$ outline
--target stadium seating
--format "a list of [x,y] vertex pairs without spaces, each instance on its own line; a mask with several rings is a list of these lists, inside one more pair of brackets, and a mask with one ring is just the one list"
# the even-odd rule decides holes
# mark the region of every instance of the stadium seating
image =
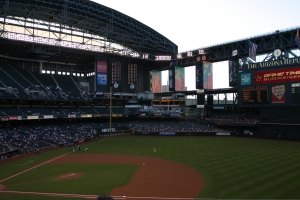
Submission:
[[[26,90],[26,86],[30,85],[29,84],[29,83],[24,85],[24,83],[25,81],[20,83],[18,82],[20,77],[20,75],[19,75],[13,71],[9,65],[4,63],[0,63],[0,79],[2,82],[5,88],[13,88],[13,90],[10,90],[20,99],[29,99],[33,98],[30,94],[28,90]],[[23,86],[22,84],[23,82]]]
[[80,107],[78,108],[81,113],[84,114],[99,114],[94,108],[90,107]]
[[109,115],[110,113],[110,112],[109,108],[102,106],[95,106],[94,108],[96,111],[97,112],[100,114]]
[[0,108],[1,112],[2,112],[6,115],[11,116],[19,116],[26,115],[26,113],[24,113],[21,109],[20,111],[19,107],[15,107],[9,106],[11,107],[2,107]]
[[88,97],[83,89],[83,87],[70,76],[46,74],[33,73],[27,70],[23,69],[19,67],[13,66],[8,63],[1,62],[0,65],[0,92],[0,98],[36,99],[39,100],[70,100],[75,101],[88,100]]
[[54,78],[57,84],[58,89],[62,91],[62,92],[66,98],[66,99],[75,101],[82,100],[83,100],[83,96],[81,95],[81,91],[77,84],[71,76],[53,75],[53,80]]
[[46,88],[48,96],[49,96],[53,99],[58,100],[66,100],[66,96],[64,95],[63,94],[61,90],[57,85],[55,81],[52,76],[53,75],[43,74],[34,73],[33,75],[40,81],[42,85],[41,87],[42,87]]
[[11,66],[17,73],[22,74],[22,75],[31,85],[28,86],[29,91],[33,94],[36,99],[47,100],[52,98],[48,96],[47,90],[35,76],[30,71],[22,69],[18,67],[13,67]]

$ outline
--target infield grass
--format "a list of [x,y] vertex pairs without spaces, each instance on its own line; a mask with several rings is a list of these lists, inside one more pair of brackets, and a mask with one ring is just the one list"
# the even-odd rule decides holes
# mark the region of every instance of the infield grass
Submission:
[[[134,165],[130,165],[92,164],[76,164],[47,164],[22,174],[12,179],[7,180],[5,183],[7,190],[14,191],[25,191],[46,192],[53,193],[76,194],[91,194],[95,195],[104,194],[109,194],[112,188],[122,186],[128,184],[138,167]],[[62,179],[58,177],[61,175],[70,173],[70,172],[83,175],[82,177],[74,179]]]
[[[185,164],[199,171],[203,176],[205,180],[205,186],[198,198],[225,199],[300,199],[300,143],[296,142],[272,140],[231,137],[184,137],[134,136],[127,137],[113,137],[102,140],[89,145],[89,153],[96,154],[123,154],[155,157],[159,158],[166,159]],[[133,174],[136,169],[135,166],[121,165],[101,165],[91,164],[61,165],[57,167],[47,164],[16,177],[3,182],[3,184],[14,190],[21,190],[21,184],[27,181],[32,182],[32,186],[26,186],[24,190],[45,191],[45,190],[58,192],[71,193],[77,190],[76,185],[80,183],[82,188],[81,192],[88,194],[94,194],[89,189],[92,183],[99,184],[92,174],[96,174],[97,170],[107,172],[107,176],[112,178],[107,180],[96,189],[99,195],[100,188],[106,188],[102,191],[109,191],[115,187],[128,183]],[[40,163],[43,159],[48,159],[64,153],[70,152],[71,149],[60,149],[53,152],[44,153],[19,161],[0,166],[0,176],[2,179],[26,168],[20,164],[28,162],[28,160],[38,158]],[[73,171],[79,171],[90,176],[87,180],[81,178],[75,181],[67,182],[54,180],[34,182],[38,180],[45,180],[74,167]],[[123,177],[119,184],[113,177]],[[88,152],[81,151],[76,153],[83,154]],[[27,168],[34,165],[29,162]],[[153,153],[154,146],[158,152]]]

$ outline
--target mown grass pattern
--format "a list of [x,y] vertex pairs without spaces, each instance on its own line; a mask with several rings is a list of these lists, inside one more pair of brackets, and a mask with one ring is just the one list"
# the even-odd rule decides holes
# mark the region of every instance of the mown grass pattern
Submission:
[[70,153],[70,148],[61,148],[54,150],[39,154],[36,154],[30,157],[25,158],[20,160],[3,165],[0,164],[0,180],[1,180],[9,176],[19,172],[23,171],[36,165],[44,162],[47,160],[55,158],[64,154]]
[[[114,137],[99,141],[89,147],[89,153],[98,154],[124,154],[156,157],[182,163],[194,168],[205,177],[205,185],[204,190],[197,196],[201,198],[226,199],[300,199],[300,194],[299,190],[300,186],[300,143],[296,142],[271,140],[230,137],[164,137],[142,136],[132,136],[128,137]],[[82,187],[82,191],[87,191],[90,186],[81,180]],[[114,186],[107,181],[104,185],[112,187]],[[84,164],[79,168],[86,168],[90,164]],[[18,180],[16,177],[8,182],[11,183]],[[109,173],[109,177],[114,177],[114,172]],[[32,170],[33,173],[44,168]],[[153,153],[154,146],[158,151]],[[89,182],[94,181],[92,176]],[[81,151],[76,153],[86,153]],[[57,192],[57,188],[52,190]],[[0,176],[2,174],[0,169]]]
[[[95,164],[47,164],[9,180],[8,180],[3,183],[7,186],[7,190],[20,191],[29,191],[57,193],[78,194],[109,194],[112,188],[125,185],[129,182],[128,178],[136,171],[138,167],[134,165],[119,165],[101,164],[103,165]],[[59,175],[70,173],[70,172],[83,174],[82,178],[70,179],[63,179],[59,178]]]

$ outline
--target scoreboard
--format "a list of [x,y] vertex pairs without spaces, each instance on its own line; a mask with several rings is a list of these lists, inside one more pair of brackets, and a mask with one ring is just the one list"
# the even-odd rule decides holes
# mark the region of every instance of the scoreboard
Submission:
[[241,90],[242,100],[242,104],[268,104],[268,86],[251,86],[249,87],[242,87]]
[[300,103],[300,83],[294,83],[292,84],[291,85],[292,101],[292,105],[299,105]]
[[275,61],[279,65],[275,67],[271,66],[272,63],[264,64],[256,63],[254,68],[253,65],[255,64],[247,65],[243,65],[241,70],[238,70],[237,77],[237,95],[238,105],[244,107],[276,107],[280,106],[284,107],[289,106],[300,106],[300,57],[299,60],[299,64],[287,67],[283,64],[291,60],[288,60],[283,62]]

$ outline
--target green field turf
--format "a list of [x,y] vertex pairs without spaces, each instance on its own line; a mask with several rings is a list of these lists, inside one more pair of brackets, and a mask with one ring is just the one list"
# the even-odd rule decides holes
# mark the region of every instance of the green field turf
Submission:
[[[77,194],[89,194],[94,195],[105,194],[109,194],[112,188],[122,186],[128,184],[138,167],[134,165],[119,165],[101,164],[103,165],[95,164],[76,164],[47,164],[8,180],[4,182],[7,190],[14,191],[26,191],[45,192],[54,193]],[[59,179],[58,176],[62,174],[66,174],[71,172],[83,174],[82,178],[70,179]]]
[[[129,136],[127,137],[113,137],[98,141],[89,145],[89,153],[96,154],[125,154],[155,157],[179,162],[187,165],[199,171],[203,176],[205,180],[205,186],[203,191],[197,196],[200,198],[223,199],[300,199],[300,143],[296,142],[272,140],[240,138],[234,137],[181,137]],[[47,191],[70,193],[74,192],[90,194],[106,194],[115,187],[129,182],[136,168],[135,166],[127,165],[72,164],[73,171],[81,170],[82,173],[88,174],[89,178],[85,180],[81,178],[70,182],[63,182],[66,180],[52,180],[48,182],[45,179],[50,178],[62,173],[72,166],[62,165],[58,168],[50,164],[46,164],[33,170],[3,182],[11,190],[22,190]],[[70,152],[71,148],[67,148],[45,153],[44,153],[12,163],[4,165],[0,165],[0,175],[1,179],[17,172],[25,169],[43,160],[59,155]],[[105,174],[112,178],[94,190],[88,190],[91,188],[90,181],[98,184],[97,180],[92,179],[98,170],[108,172]],[[79,192],[76,185],[79,180],[82,188]],[[25,187],[21,184],[27,181],[32,183]],[[153,153],[154,146],[158,151]],[[88,153],[83,151],[77,153],[81,154]],[[34,161],[25,165],[29,160]],[[114,177],[123,177],[118,180]],[[68,187],[64,188],[65,183]]]

